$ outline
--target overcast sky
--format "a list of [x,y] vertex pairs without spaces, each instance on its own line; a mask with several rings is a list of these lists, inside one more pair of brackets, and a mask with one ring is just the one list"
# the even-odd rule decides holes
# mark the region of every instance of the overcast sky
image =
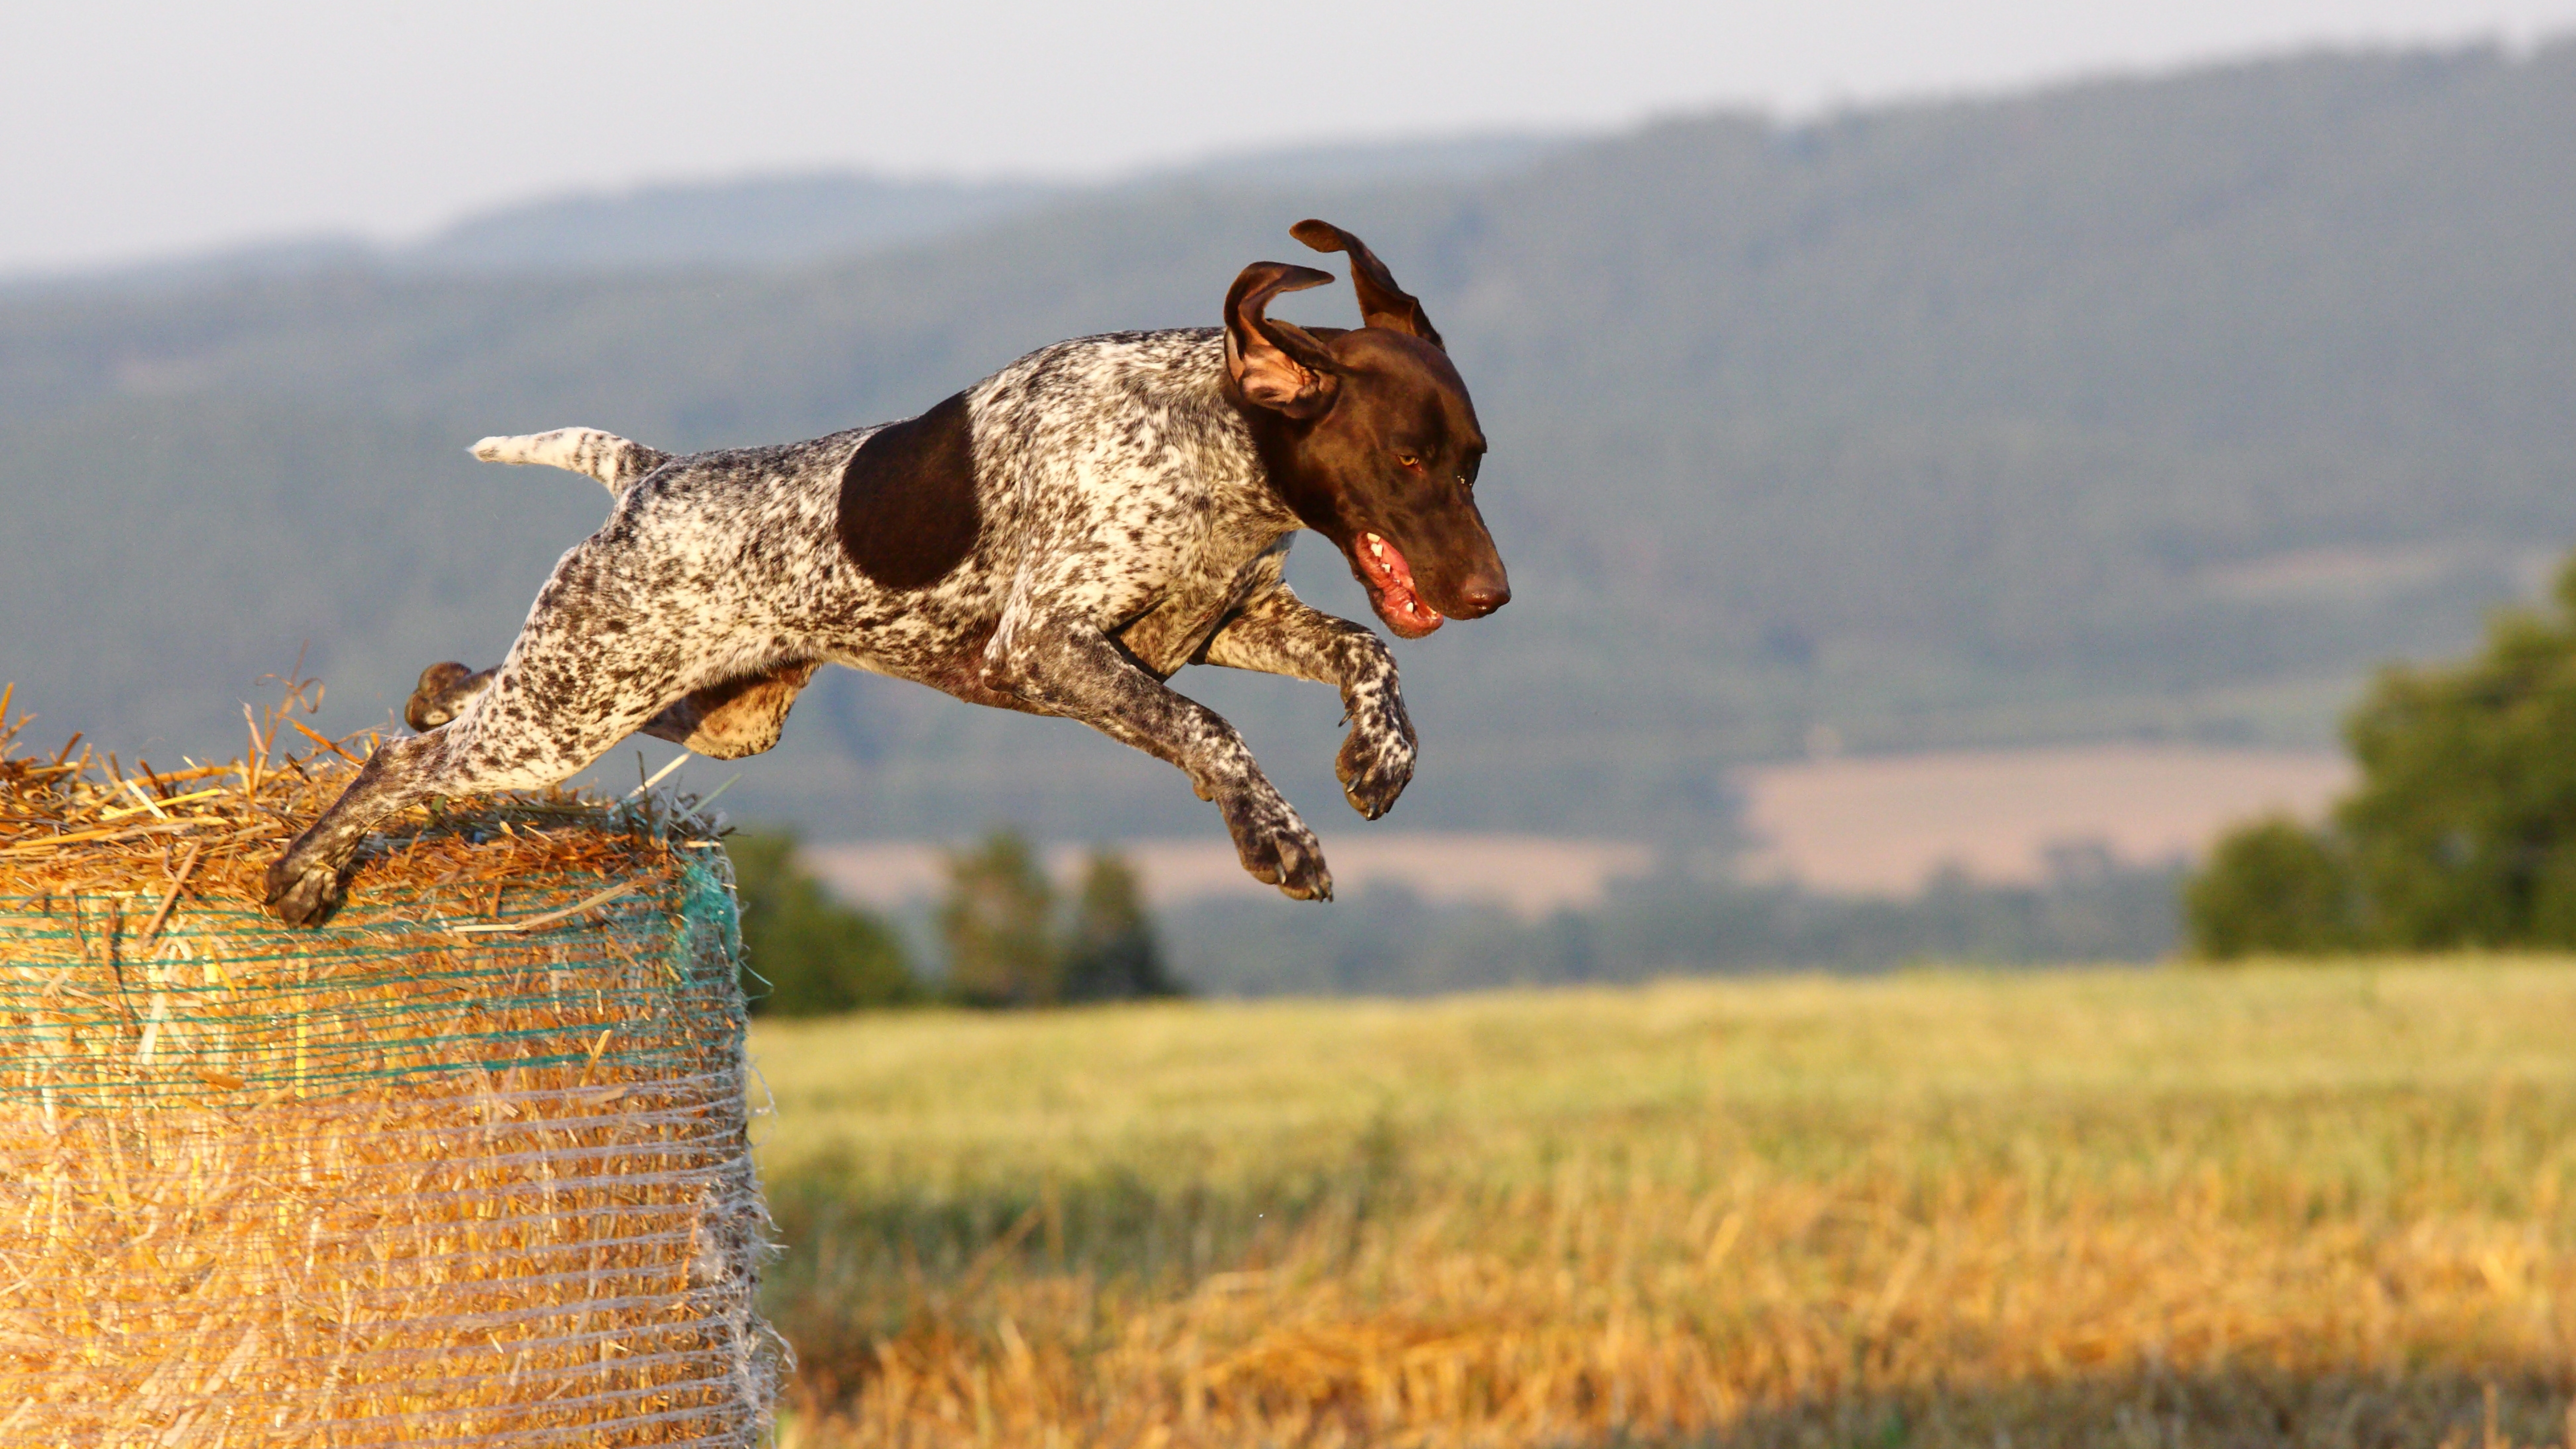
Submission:
[[1303,7],[1140,0],[939,0],[891,5],[548,3],[544,0],[133,6],[93,3],[15,6],[0,33],[12,63],[0,97],[0,272],[86,266],[325,230],[401,238],[486,205],[560,191],[827,166],[923,174],[1094,176],[1238,148],[1519,128],[1612,128],[1657,115],[1738,105],[1785,113],[2315,46],[2534,38],[2576,28],[2576,0],[2080,0],[1595,0],[1579,5],[1500,0],[1391,0]]

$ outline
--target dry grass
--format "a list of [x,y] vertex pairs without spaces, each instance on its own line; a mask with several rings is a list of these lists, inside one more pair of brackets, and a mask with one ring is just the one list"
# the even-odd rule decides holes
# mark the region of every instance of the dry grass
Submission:
[[794,1254],[772,1300],[803,1357],[791,1444],[2233,1444],[2564,1443],[2576,1356],[2576,973],[2562,963],[2435,963],[2204,973],[2182,971],[1668,985],[1635,992],[1512,994],[1421,1004],[1176,1005],[1005,1019],[920,1014],[758,1028],[753,1054],[780,1103],[763,1152]]
[[684,893],[708,888],[684,803],[651,797],[614,808],[566,795],[464,805],[394,821],[373,840],[354,902],[324,931],[285,931],[259,908],[259,872],[279,844],[343,786],[367,742],[316,741],[300,756],[273,748],[298,726],[273,711],[242,761],[165,773],[82,755],[8,757],[0,728],[0,1445],[749,1445],[760,1432],[765,1342],[750,1303],[760,1219],[744,1130],[741,1000],[725,940],[683,924]]

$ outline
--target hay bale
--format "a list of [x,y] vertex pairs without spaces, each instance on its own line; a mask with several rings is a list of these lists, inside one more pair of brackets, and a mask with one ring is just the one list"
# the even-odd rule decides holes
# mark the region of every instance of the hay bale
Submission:
[[126,771],[111,759],[0,758],[0,1391],[0,1443],[252,1445],[748,1445],[761,1436],[782,1354],[752,1305],[764,1221],[746,1138],[744,1021],[726,865],[688,802],[655,794],[611,804],[566,795],[454,804],[394,822],[374,838],[352,904],[323,931],[283,930],[259,908],[260,871],[282,841],[339,791],[360,749],[329,744],[289,759],[254,755],[227,767]]

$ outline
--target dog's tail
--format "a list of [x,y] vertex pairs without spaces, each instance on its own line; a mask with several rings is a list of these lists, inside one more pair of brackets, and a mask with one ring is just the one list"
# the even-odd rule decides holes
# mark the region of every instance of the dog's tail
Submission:
[[612,434],[590,428],[564,428],[534,435],[485,437],[471,448],[472,455],[481,461],[521,465],[546,465],[586,474],[617,494],[669,460],[672,455]]

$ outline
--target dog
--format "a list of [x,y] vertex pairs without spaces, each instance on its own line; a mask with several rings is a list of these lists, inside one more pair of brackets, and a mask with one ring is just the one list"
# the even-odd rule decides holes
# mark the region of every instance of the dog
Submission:
[[404,713],[418,733],[378,748],[343,793],[266,870],[266,904],[288,924],[319,925],[340,908],[365,833],[387,817],[428,798],[548,786],[573,775],[638,730],[722,759],[775,745],[797,693],[827,661],[921,682],[973,703],[1075,719],[1176,766],[1220,811],[1245,870],[1294,899],[1329,899],[1333,885],[1318,843],[1227,721],[1165,685],[1182,665],[1205,663],[1337,685],[1350,729],[1335,762],[1348,802],[1369,820],[1383,816],[1411,780],[1418,748],[1388,646],[1369,629],[1311,608],[1282,579],[1292,535],[1311,528],[1339,548],[1383,623],[1407,640],[1505,606],[1511,588],[1473,491],[1487,441],[1466,388],[1422,306],[1356,236],[1313,219],[1290,229],[1310,249],[1347,256],[1364,325],[1308,330],[1264,315],[1276,296],[1333,282],[1328,272],[1268,260],[1245,267],[1224,296],[1222,327],[1098,335],[1043,347],[911,419],[784,445],[675,456],[589,428],[481,441],[476,458],[585,472],[614,495],[607,523],[560,559],[502,664],[479,672],[448,662],[426,670]]

